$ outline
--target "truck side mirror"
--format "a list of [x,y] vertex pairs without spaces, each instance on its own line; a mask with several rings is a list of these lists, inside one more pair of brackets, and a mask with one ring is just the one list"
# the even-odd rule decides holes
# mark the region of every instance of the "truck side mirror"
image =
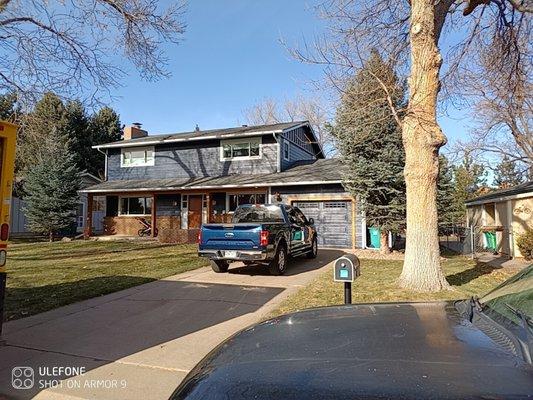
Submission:
[[309,225],[314,225],[314,220],[311,216],[311,218],[308,218],[308,221]]

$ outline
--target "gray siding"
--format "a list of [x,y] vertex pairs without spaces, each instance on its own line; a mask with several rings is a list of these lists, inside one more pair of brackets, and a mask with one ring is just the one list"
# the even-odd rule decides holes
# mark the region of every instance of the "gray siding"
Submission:
[[209,176],[217,176],[235,174],[250,174],[271,173],[277,171],[277,144],[272,136],[268,135],[262,137],[262,159],[251,160],[220,161],[220,141],[217,140],[183,144],[170,144],[155,146],[155,165],[144,167],[120,167],[120,161],[121,153],[120,149],[110,149],[108,160],[108,180],[154,179],[175,178],[191,178]]
[[[287,132],[282,136],[280,141],[281,157],[281,167],[282,171],[288,169],[295,163],[301,161],[311,161],[317,159],[311,141],[306,132],[307,128],[301,127]],[[285,160],[283,152],[285,142],[289,144],[289,160]]]

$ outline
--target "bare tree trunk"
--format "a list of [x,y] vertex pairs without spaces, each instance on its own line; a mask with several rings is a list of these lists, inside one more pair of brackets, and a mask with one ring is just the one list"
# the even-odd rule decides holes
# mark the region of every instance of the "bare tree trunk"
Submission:
[[388,237],[389,237],[389,233],[387,230],[381,229],[380,234],[380,253],[383,254],[390,254],[391,250],[389,246],[389,242]]
[[439,90],[439,74],[442,58],[437,45],[440,29],[435,19],[436,15],[434,0],[411,0],[411,23],[410,32],[411,54],[411,71],[409,79],[409,100],[408,109],[402,125],[402,134],[406,155],[406,162],[404,172],[406,184],[407,208],[407,226],[405,259],[399,283],[402,287],[420,291],[441,291],[449,286],[440,267],[440,256],[437,227],[437,206],[436,202],[438,167],[438,150],[447,141],[436,120],[437,95]]

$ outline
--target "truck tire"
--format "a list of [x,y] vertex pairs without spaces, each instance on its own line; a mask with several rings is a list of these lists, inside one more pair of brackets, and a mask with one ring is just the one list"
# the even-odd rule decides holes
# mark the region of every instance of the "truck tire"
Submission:
[[271,275],[282,275],[286,272],[287,262],[287,251],[283,243],[279,243],[276,254],[273,260],[269,264],[268,268]]
[[316,258],[318,253],[317,243],[317,239],[316,236],[313,240],[311,248],[311,250],[306,254],[306,258],[310,259],[314,259]]
[[229,264],[227,261],[217,260],[211,260],[211,266],[213,271],[217,273],[222,273],[227,272],[229,268]]

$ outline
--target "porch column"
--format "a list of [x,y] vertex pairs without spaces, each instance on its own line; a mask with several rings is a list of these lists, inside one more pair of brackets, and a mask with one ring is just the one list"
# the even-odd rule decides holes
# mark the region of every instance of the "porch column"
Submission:
[[205,196],[206,196],[207,208],[206,206],[207,218],[207,223],[210,223],[211,221],[211,197],[209,193],[206,193]]
[[92,237],[93,209],[93,194],[88,192],[87,197],[87,211],[85,224],[84,231],[84,239],[88,239],[91,235]]
[[151,232],[151,236],[152,238],[157,237],[155,233],[157,228],[157,214],[156,201],[157,197],[155,193],[152,195],[152,199],[151,218],[151,227],[152,225]]

